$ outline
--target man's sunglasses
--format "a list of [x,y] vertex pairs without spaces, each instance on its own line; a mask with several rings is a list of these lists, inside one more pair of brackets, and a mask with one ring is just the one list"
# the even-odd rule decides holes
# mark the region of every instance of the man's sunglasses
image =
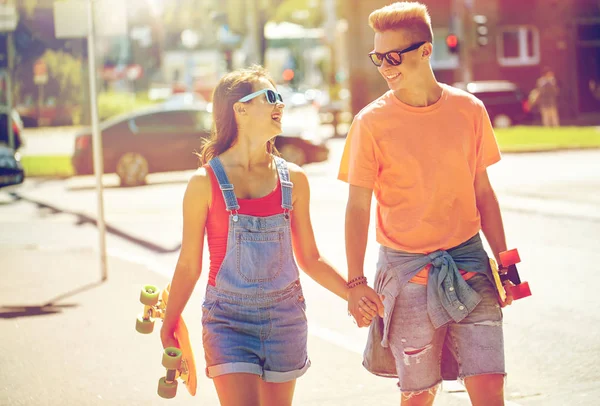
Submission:
[[257,91],[241,98],[238,102],[246,102],[251,100],[264,93],[266,95],[266,99],[270,104],[283,103],[283,99],[281,94],[274,91],[270,89],[263,89],[258,91]]
[[423,41],[411,45],[403,50],[393,50],[382,54],[374,51],[368,54],[372,62],[375,66],[379,67],[383,64],[384,58],[391,66],[399,66],[402,62],[402,54],[412,51],[417,49],[428,41]]

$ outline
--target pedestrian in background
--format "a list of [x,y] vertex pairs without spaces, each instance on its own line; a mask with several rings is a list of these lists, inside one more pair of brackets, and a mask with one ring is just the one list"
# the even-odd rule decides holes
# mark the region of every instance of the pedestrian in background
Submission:
[[[310,365],[307,349],[307,330],[306,307],[294,254],[300,267],[317,282],[343,299],[347,298],[348,287],[345,280],[320,254],[315,243],[309,212],[309,183],[303,169],[278,157],[274,144],[274,137],[280,134],[284,103],[268,73],[261,66],[231,72],[220,80],[213,94],[213,135],[200,151],[203,164],[190,179],[183,200],[183,237],[181,250],[173,278],[161,336],[164,347],[178,346],[174,336],[175,326],[201,274],[204,238],[206,233],[210,258],[208,283],[202,309],[203,341],[208,377],[212,378],[221,404],[225,406],[284,406],[292,404],[296,379],[304,374]],[[360,316],[360,322],[368,325],[368,320]]]
[[537,80],[536,87],[537,94],[535,98],[535,103],[539,108],[543,126],[548,127],[559,127],[558,100],[559,90],[554,73],[549,67],[544,67],[542,76]]
[[[348,280],[365,279],[363,270],[373,192],[376,198],[376,237],[381,246],[374,284],[375,289],[383,298],[385,314],[371,323],[363,365],[378,376],[398,376],[402,405],[431,405],[442,379],[462,379],[474,405],[503,406],[505,365],[501,306],[511,303],[511,297],[502,303],[497,293],[480,234],[482,230],[496,259],[507,247],[500,209],[486,169],[501,158],[490,120],[482,102],[466,92],[437,82],[430,64],[433,36],[430,17],[425,5],[414,2],[398,2],[371,12],[369,23],[374,31],[374,50],[369,57],[391,89],[364,108],[355,117],[348,134],[338,177],[350,184],[346,215],[346,248],[348,264]],[[349,311],[356,316],[370,304],[361,299],[365,284],[350,290],[348,298]]]

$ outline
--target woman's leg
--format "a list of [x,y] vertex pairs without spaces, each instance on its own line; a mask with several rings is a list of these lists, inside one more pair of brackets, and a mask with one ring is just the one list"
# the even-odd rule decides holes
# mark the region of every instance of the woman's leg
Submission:
[[260,406],[291,406],[295,388],[296,380],[280,383],[265,382],[261,380],[259,388],[260,394]]
[[219,399],[221,406],[261,406],[260,400],[261,386],[262,380],[259,375],[246,373],[234,373],[217,376],[213,378],[214,383]]

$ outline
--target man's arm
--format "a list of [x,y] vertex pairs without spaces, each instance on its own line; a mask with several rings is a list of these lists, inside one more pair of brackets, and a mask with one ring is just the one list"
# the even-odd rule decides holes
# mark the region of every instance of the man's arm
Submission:
[[364,260],[368,237],[368,230],[370,222],[370,212],[372,196],[372,189],[365,188],[353,185],[349,185],[349,195],[346,209],[345,224],[345,238],[346,254],[348,266],[348,280],[364,275]]
[[[372,189],[350,185],[345,221],[345,238],[346,252],[348,267],[348,280],[350,281],[357,277],[364,276],[364,260],[367,244],[370,219],[370,211],[372,195]],[[366,284],[362,284],[349,289],[348,298],[348,310],[357,321],[359,328],[368,325],[363,318],[364,310],[361,310],[361,300],[365,303],[364,308],[370,307],[374,310],[382,317],[384,312],[383,304],[375,291]]]
[[506,238],[501,214],[498,201],[495,193],[492,187],[486,170],[484,169],[477,172],[475,176],[474,185],[476,197],[476,203],[480,214],[482,230],[497,262],[499,262],[499,253],[507,250]]

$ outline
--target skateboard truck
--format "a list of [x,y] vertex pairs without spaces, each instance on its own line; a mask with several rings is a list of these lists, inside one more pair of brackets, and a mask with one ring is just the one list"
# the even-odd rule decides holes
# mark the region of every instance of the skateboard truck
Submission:
[[[511,291],[514,301],[525,297],[531,296],[531,291],[528,282],[522,282],[517,269],[516,264],[520,262],[520,258],[517,249],[513,249],[499,253],[500,267],[496,264],[495,260],[490,258],[490,264],[498,292],[502,301],[505,301],[507,296],[507,291]],[[513,282],[514,286],[505,286],[503,283],[507,281]]]
[[[172,398],[176,395],[178,383],[178,378],[182,380],[191,395],[195,396],[197,385],[195,364],[188,331],[184,321],[180,318],[176,327],[175,334],[178,344],[181,348],[173,347],[168,347],[164,349],[162,357],[162,364],[166,369],[166,375],[158,380],[158,395],[164,398]],[[150,285],[144,285],[140,294],[140,301],[144,306],[143,312],[138,317],[136,323],[136,329],[139,333],[146,334],[152,333],[156,319],[164,320],[170,289],[170,284],[166,289],[161,292],[156,286]]]
[[158,395],[164,398],[173,398],[176,394],[178,383],[177,378],[181,379],[184,383],[188,382],[190,374],[187,363],[182,357],[182,351],[175,347],[168,347],[163,351],[162,361],[162,365],[166,368],[166,372],[165,376],[159,379],[158,388]]

